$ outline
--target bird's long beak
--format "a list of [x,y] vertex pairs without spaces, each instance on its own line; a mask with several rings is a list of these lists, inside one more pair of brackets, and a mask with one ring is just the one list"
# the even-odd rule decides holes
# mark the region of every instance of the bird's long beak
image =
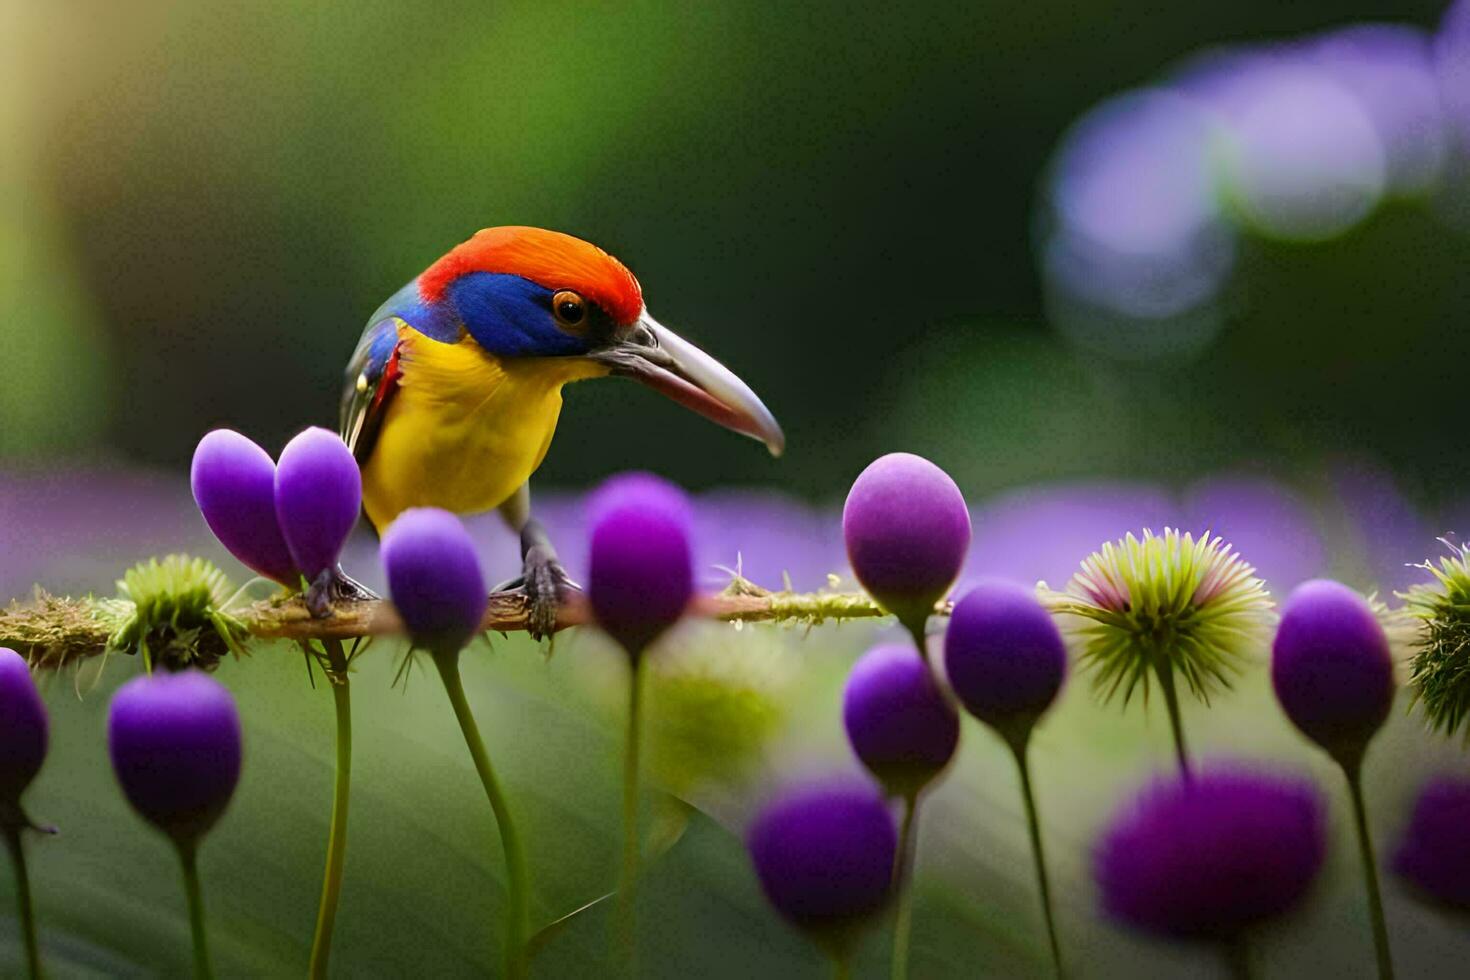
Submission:
[[632,377],[701,415],[727,428],[763,442],[773,456],[780,456],[785,448],[784,434],[775,418],[749,386],[717,360],[657,322],[645,311],[630,333],[591,355],[593,359],[606,366],[611,374]]

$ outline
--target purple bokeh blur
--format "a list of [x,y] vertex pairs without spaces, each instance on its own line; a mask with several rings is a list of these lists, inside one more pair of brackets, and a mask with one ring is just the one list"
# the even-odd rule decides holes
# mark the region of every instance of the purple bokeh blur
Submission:
[[[1431,519],[1417,509],[1385,467],[1369,458],[1344,458],[1330,463],[1319,491],[1308,497],[1299,487],[1249,470],[1211,475],[1175,491],[1151,483],[1108,481],[1036,484],[972,502],[973,541],[956,595],[989,576],[1031,586],[1041,579],[1060,589],[1090,552],[1130,531],[1168,526],[1219,533],[1242,553],[1279,597],[1305,579],[1330,573],[1358,588],[1386,592],[1421,580],[1425,573],[1411,566],[1442,550],[1434,538],[1446,532],[1470,533],[1470,501]],[[176,550],[201,555],[219,563],[237,584],[251,577],[213,538],[192,501],[186,479],[147,471],[77,469],[0,475],[0,591],[5,599],[27,597],[37,582],[54,593],[112,592],[114,582],[131,563]],[[781,589],[783,571],[800,592],[824,588],[833,574],[851,588],[837,507],[814,505],[773,490],[718,490],[695,496],[693,541],[696,581],[701,590],[719,590],[738,561],[747,577],[765,588]],[[548,492],[535,495],[534,511],[548,529],[574,581],[585,582],[587,545],[582,494]],[[518,540],[496,513],[466,519],[489,583],[498,584],[521,573]],[[341,560],[348,573],[381,592],[384,586],[375,540],[364,524],[352,536]]]
[[1237,230],[1272,239],[1317,243],[1349,232],[1386,202],[1399,198],[1432,199],[1450,177],[1470,167],[1470,0],[1461,0],[1447,14],[1437,37],[1403,24],[1361,23],[1274,44],[1203,51],[1187,59],[1152,85],[1113,96],[1083,115],[1059,140],[1044,190],[1037,245],[1052,323],[1077,344],[1123,359],[1145,359],[1197,354],[1227,322],[1220,304],[1234,277]]
[[1450,149],[1450,133],[1434,65],[1433,38],[1413,27],[1389,24],[1361,24],[1333,31],[1308,44],[1308,54],[1362,105],[1385,151],[1388,188],[1394,194],[1413,195],[1431,191],[1442,177]]
[[1041,580],[1059,589],[1076,570],[1080,561],[1104,542],[1145,527],[1157,529],[1176,520],[1177,509],[1166,490],[1152,485],[1100,482],[1028,487],[996,498],[977,507],[973,516],[972,551],[956,593],[961,594],[984,578],[1003,578],[1029,585]]
[[[1084,345],[1122,356],[1147,356],[1204,345],[1222,323],[1210,316],[1185,329],[1191,315],[1211,302],[1233,270],[1236,236],[1224,220],[1211,154],[1209,115],[1194,101],[1164,88],[1125,93],[1093,109],[1068,132],[1053,164],[1041,252],[1049,290],[1049,309],[1056,325]],[[1120,330],[1118,326],[1135,322],[1140,329]],[[1141,329],[1151,324],[1164,330]]]
[[237,571],[243,569],[213,538],[193,501],[187,480],[178,475],[145,470],[75,468],[44,471],[0,473],[0,599],[29,596],[36,583],[57,594],[78,593],[94,590],[107,595],[123,571],[137,561],[168,551],[193,550]]
[[1217,114],[1223,193],[1228,195],[1240,220],[1263,236],[1310,241],[1329,239],[1350,229],[1376,208],[1386,183],[1386,152],[1366,108],[1353,93],[1299,47],[1280,47],[1251,52],[1212,52],[1186,63],[1174,82]]
[[1447,11],[1441,22],[1434,44],[1434,62],[1441,95],[1452,125],[1457,129],[1461,152],[1470,148],[1470,0],[1456,0]]
[[1185,489],[1182,524],[1187,529],[1213,532],[1228,542],[1257,569],[1257,573],[1273,591],[1280,592],[1326,571],[1327,554],[1319,523],[1308,504],[1288,486],[1267,477],[1243,474],[1229,474],[1204,479]]
[[1413,567],[1441,549],[1434,543],[1438,533],[1405,495],[1392,473],[1374,461],[1359,459],[1343,459],[1331,465],[1329,472],[1334,492],[1343,509],[1352,539],[1342,543],[1344,550],[1355,549],[1364,570],[1365,587],[1386,592],[1402,590],[1424,578],[1423,571]]

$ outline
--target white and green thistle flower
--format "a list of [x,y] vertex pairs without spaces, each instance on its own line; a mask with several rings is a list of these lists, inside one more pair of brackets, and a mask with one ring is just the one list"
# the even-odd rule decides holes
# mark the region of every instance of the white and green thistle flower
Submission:
[[1094,672],[1093,685],[1106,701],[1121,692],[1126,702],[1140,685],[1147,698],[1151,674],[1168,687],[1165,676],[1178,672],[1194,695],[1207,703],[1211,693],[1230,687],[1233,679],[1266,638],[1273,620],[1271,599],[1253,567],[1218,536],[1190,534],[1167,528],[1161,536],[1148,530],[1107,544],[1084,560],[1065,591],[1044,593],[1052,611],[1077,617],[1080,622],[1070,630],[1084,664]]
[[1157,682],[1166,705],[1180,770],[1187,779],[1190,773],[1175,678],[1181,675],[1192,694],[1207,704],[1212,693],[1231,687],[1234,677],[1265,642],[1273,619],[1271,600],[1253,567],[1218,536],[1195,536],[1168,528],[1159,536],[1149,530],[1108,543],[1084,561],[1064,592],[1054,592],[1040,584],[1041,596],[1053,612],[1070,618],[1066,624],[1083,666],[1093,671],[1094,689],[1107,701],[1121,692],[1125,705],[1140,686],[1146,703],[1151,682]]
[[[1419,566],[1432,574],[1434,581],[1416,585],[1398,596],[1405,601],[1405,611],[1417,621],[1419,628],[1411,644],[1410,681],[1416,703],[1421,705],[1431,727],[1448,735],[1453,734],[1470,720],[1470,545],[1460,545],[1441,539],[1451,553],[1440,558],[1438,564],[1428,561]],[[1470,726],[1466,726],[1465,738],[1470,741]]]

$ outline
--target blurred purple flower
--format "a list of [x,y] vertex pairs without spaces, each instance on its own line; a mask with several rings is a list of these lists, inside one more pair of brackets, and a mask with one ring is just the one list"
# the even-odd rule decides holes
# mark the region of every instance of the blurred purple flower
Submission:
[[1257,568],[1258,573],[1278,595],[1327,568],[1326,549],[1313,512],[1291,489],[1268,478],[1244,475],[1223,475],[1202,480],[1185,491],[1182,524],[1197,531],[1210,531],[1223,537]]
[[119,469],[62,468],[0,475],[0,580],[0,598],[28,595],[36,582],[59,594],[93,591],[110,594],[119,569],[144,554],[188,546],[226,558],[225,552],[203,526],[186,481],[160,472]]
[[907,797],[918,793],[944,769],[954,756],[959,736],[959,717],[953,705],[941,690],[923,656],[908,643],[876,646],[857,661],[848,678],[843,699],[843,722],[854,753],[891,795]]
[[1102,838],[1093,863],[1105,911],[1117,921],[1159,936],[1193,940],[1234,940],[1253,927],[1285,914],[1303,899],[1320,870],[1325,854],[1324,804],[1312,783],[1231,765],[1205,768],[1190,781],[1167,779],[1156,781],[1121,809]]
[[477,633],[487,605],[487,589],[474,544],[461,521],[450,512],[434,508],[412,508],[397,516],[382,538],[381,556],[392,600],[415,645],[436,654],[454,654],[464,647]]
[[683,491],[666,481],[645,473],[627,473],[608,480],[594,493],[588,504],[590,528],[587,594],[597,624],[635,657],[681,617],[694,593],[690,538],[691,510]]
[[1365,586],[1382,591],[1402,591],[1423,579],[1425,573],[1413,567],[1438,549],[1434,542],[1435,534],[1402,492],[1391,472],[1375,462],[1361,458],[1335,461],[1329,468],[1329,477],[1362,549],[1362,558],[1369,578]]
[[708,492],[695,498],[695,568],[702,588],[721,589],[728,581],[728,575],[719,568],[740,569],[745,577],[767,589],[780,590],[787,575],[796,591],[813,591],[827,586],[827,575],[842,572],[846,566],[838,514],[820,511],[796,499],[774,491],[729,490]]
[[36,776],[45,760],[49,743],[49,718],[26,660],[13,650],[0,647],[0,826],[9,821],[21,820],[20,797]]
[[1431,780],[1421,791],[1400,845],[1393,858],[1393,869],[1430,902],[1462,912],[1470,912],[1470,779],[1444,776]]
[[276,465],[267,452],[253,441],[232,429],[216,429],[206,434],[197,445],[192,460],[190,482],[195,501],[212,532],[231,554],[256,573],[293,588],[299,584],[300,575],[279,525],[275,502]]
[[133,678],[113,695],[108,718],[108,741],[113,768],[126,796],[136,811],[182,846],[195,844],[219,819],[233,795],[241,770],[241,729],[234,699],[222,684],[195,668],[176,673],[157,672]]
[[893,818],[879,794],[870,786],[854,782],[810,784],[788,792],[764,806],[747,833],[747,847],[766,898],[785,919],[822,941],[839,945],[884,909],[890,892],[897,839]]
[[1144,527],[1159,528],[1177,523],[1174,506],[1165,490],[1146,484],[1110,483],[1047,484],[1024,488],[986,502],[974,513],[974,542],[959,592],[987,578],[1004,578],[1029,586],[1043,580],[1060,589],[1071,576],[1080,561],[1102,544]]

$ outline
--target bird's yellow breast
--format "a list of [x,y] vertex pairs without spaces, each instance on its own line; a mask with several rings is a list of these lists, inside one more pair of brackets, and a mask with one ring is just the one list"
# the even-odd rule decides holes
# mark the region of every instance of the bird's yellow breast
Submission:
[[491,510],[509,499],[539,467],[552,439],[562,403],[561,390],[564,383],[605,373],[605,369],[581,358],[564,357],[499,359],[468,338],[455,343],[440,343],[412,330],[404,330],[400,354],[399,388],[388,408],[379,436],[362,471],[364,506],[369,519],[380,532],[405,508],[431,505],[462,514]]

